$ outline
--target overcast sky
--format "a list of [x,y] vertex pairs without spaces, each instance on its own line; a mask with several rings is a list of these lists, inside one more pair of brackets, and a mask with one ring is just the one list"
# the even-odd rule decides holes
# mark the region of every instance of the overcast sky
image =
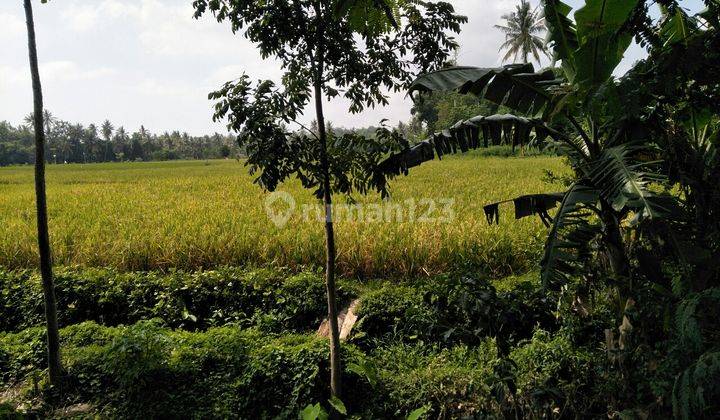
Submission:
[[[224,125],[211,122],[212,108],[206,94],[245,71],[253,78],[277,78],[281,72],[275,62],[261,59],[253,46],[240,35],[233,35],[226,23],[220,24],[208,17],[193,20],[191,0],[54,0],[44,5],[34,0],[39,59],[46,107],[60,119],[87,124],[109,120],[134,131],[142,124],[151,131],[179,130],[195,134],[208,134],[216,131],[225,132]],[[17,125],[32,108],[24,16],[22,1],[1,0],[0,7],[0,118]],[[497,50],[502,41],[502,34],[492,26],[501,22],[501,15],[512,11],[519,0],[450,0],[458,12],[470,18],[459,38],[460,45],[459,63],[464,65],[489,66],[500,64],[500,55]],[[357,115],[349,114],[345,103],[340,99],[327,106],[327,118],[337,126],[356,127],[376,124],[384,117],[394,124],[409,117],[410,102],[401,94],[391,95],[390,105]],[[640,48],[632,47],[621,67],[620,73],[644,54]],[[700,0],[690,0],[688,5],[698,7]],[[313,118],[309,113],[306,122]]]

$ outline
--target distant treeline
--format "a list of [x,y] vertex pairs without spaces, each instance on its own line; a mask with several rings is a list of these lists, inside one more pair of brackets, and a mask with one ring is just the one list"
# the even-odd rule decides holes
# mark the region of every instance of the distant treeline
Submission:
[[[108,120],[98,127],[94,123],[87,126],[72,123],[55,118],[50,112],[45,111],[45,129],[47,141],[47,163],[81,163],[127,161],[150,161],[184,159],[206,159],[236,157],[239,153],[233,136],[217,134],[198,137],[176,131],[163,133],[159,135],[151,133],[142,125],[138,131],[129,132],[122,126],[116,127]],[[0,121],[0,166],[34,163],[34,135],[32,125],[32,114],[25,119],[23,124],[16,126],[4,121]]]
[[[191,159],[210,159],[243,156],[242,151],[238,148],[234,136],[216,134],[197,137],[175,131],[158,135],[151,133],[142,125],[138,131],[130,133],[122,126],[115,127],[108,119],[98,127],[94,124],[83,126],[58,119],[46,110],[44,119],[47,142],[47,163],[78,163]],[[413,106],[411,119],[394,127],[411,142],[422,140],[442,127],[448,127],[458,121],[478,115],[488,115],[497,112],[497,107],[474,97],[452,93],[437,93],[429,96],[423,101]],[[28,115],[22,124],[15,126],[0,120],[0,166],[34,163],[33,115]],[[334,126],[328,121],[328,131],[340,136],[351,131],[366,136],[375,136],[376,126],[349,129]],[[316,131],[316,122],[312,121],[310,130]]]

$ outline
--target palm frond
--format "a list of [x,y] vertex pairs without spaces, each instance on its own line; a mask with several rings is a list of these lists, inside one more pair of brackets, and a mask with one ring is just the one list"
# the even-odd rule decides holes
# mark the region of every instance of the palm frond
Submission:
[[550,98],[550,89],[561,84],[562,80],[556,78],[551,69],[541,73],[535,73],[533,64],[514,64],[496,68],[460,67],[453,67],[429,73],[418,77],[410,86],[409,93],[419,92],[456,91],[462,94],[473,94],[477,96],[508,107],[523,114],[535,114],[544,108]]
[[542,262],[541,278],[545,287],[557,288],[565,284],[590,260],[591,252],[591,243],[601,232],[600,225],[589,223],[589,217],[599,198],[598,190],[580,183],[572,185],[563,198],[558,211],[554,218],[551,230],[546,243],[544,256]]
[[676,418],[688,419],[699,418],[703,418],[709,414],[707,410],[708,396],[717,396],[719,391],[718,386],[720,382],[720,352],[715,351],[705,353],[698,358],[693,364],[682,372],[676,379],[673,387],[672,396],[673,411]]
[[639,144],[623,144],[615,147],[606,148],[595,161],[589,175],[590,180],[599,190],[602,197],[617,211],[627,208],[637,213],[632,223],[637,223],[645,219],[653,219],[660,218],[670,215],[673,211],[668,202],[661,197],[656,196],[648,187],[653,183],[660,183],[666,178],[652,170],[652,162],[639,161],[638,152],[646,150],[646,146]]

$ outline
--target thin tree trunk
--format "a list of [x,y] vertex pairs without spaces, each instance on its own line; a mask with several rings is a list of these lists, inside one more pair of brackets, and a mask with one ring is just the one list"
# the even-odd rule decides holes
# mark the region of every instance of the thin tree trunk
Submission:
[[32,7],[30,0],[24,0],[24,4],[27,24],[30,67],[31,71],[34,103],[35,158],[35,182],[39,254],[40,260],[40,268],[43,286],[46,322],[47,328],[48,371],[51,385],[58,387],[61,385],[61,371],[60,350],[56,303],[51,258],[51,252],[49,239],[45,179],[45,136],[43,118],[43,104],[42,91],[39,73]]
[[[611,270],[617,276],[627,278],[629,275],[630,264],[625,249],[620,228],[619,222],[614,212],[609,204],[603,201],[601,203],[600,214],[603,225],[603,237],[607,255]],[[629,293],[629,290],[624,291]]]
[[326,290],[331,342],[330,346],[331,392],[333,396],[340,397],[341,389],[341,372],[340,347],[335,278],[335,263],[336,253],[332,212],[332,198],[330,186],[329,166],[327,152],[327,137],[322,102],[322,91],[320,85],[315,83],[315,95],[316,113],[318,124],[318,129],[321,145],[321,164],[323,172],[323,199],[325,210],[326,263]]
[[324,67],[324,34],[321,2],[316,2],[314,6],[318,23],[316,52],[313,58],[314,76],[314,93],[318,134],[321,146],[321,154],[320,158],[323,175],[323,202],[325,210],[325,218],[326,260],[325,269],[328,318],[330,329],[330,365],[331,375],[330,380],[331,396],[341,398],[341,371],[340,346],[336,292],[335,273],[335,264],[336,254],[333,219],[332,214],[332,198],[329,162],[327,150],[327,135],[322,100],[322,90]]

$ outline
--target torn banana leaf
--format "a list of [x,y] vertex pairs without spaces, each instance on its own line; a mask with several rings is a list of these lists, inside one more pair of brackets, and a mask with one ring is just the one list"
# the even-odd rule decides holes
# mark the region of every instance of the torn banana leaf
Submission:
[[547,227],[552,222],[552,218],[549,216],[548,211],[556,206],[564,197],[564,193],[550,193],[546,194],[533,194],[520,196],[512,200],[508,200],[492,203],[484,206],[484,210],[488,224],[499,224],[499,205],[511,201],[513,202],[515,209],[515,218],[518,219],[533,215],[538,215]]
[[457,122],[453,127],[434,134],[429,138],[390,156],[378,165],[378,171],[384,175],[395,176],[408,173],[408,169],[419,165],[436,157],[440,159],[447,154],[464,153],[468,151],[493,145],[509,144],[513,147],[520,145],[528,145],[531,141],[540,143],[550,136],[558,134],[539,120],[521,117],[509,114],[499,114],[488,116],[477,116],[464,121]]
[[409,91],[411,95],[415,92],[422,93],[444,91],[456,91],[462,94],[472,94],[510,108],[520,113],[534,115],[544,108],[550,99],[549,89],[562,83],[562,79],[557,79],[552,70],[536,73],[533,64],[512,64],[497,68],[459,67],[452,67],[422,75],[411,84]]

